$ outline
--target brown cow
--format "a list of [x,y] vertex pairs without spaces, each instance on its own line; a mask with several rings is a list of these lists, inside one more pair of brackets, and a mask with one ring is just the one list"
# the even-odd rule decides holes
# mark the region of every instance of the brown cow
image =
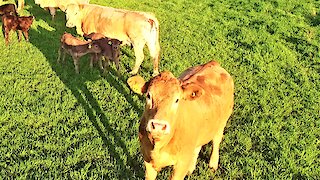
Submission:
[[[109,61],[115,62],[118,73],[120,72],[119,60],[120,58],[120,46],[122,42],[116,39],[109,38],[104,36],[103,34],[97,33],[92,33],[88,35],[84,34],[84,37],[92,40],[99,45],[102,51],[100,54],[96,55],[92,55],[91,60],[91,66],[93,63],[93,61],[95,61],[99,60],[100,68],[104,70],[104,72],[109,65]],[[106,59],[104,64],[102,67],[101,57],[102,56]],[[99,58],[97,59],[94,58]]]
[[34,18],[33,16],[18,16],[5,14],[5,15],[2,16],[2,23],[3,21],[2,29],[3,33],[4,33],[6,45],[8,45],[9,41],[9,34],[11,30],[18,31],[18,38],[19,42],[21,41],[22,33],[24,34],[26,41],[29,41],[29,36],[28,32],[33,22]]
[[219,150],[219,145],[222,139],[224,128],[232,112],[233,107],[234,85],[232,78],[227,71],[222,68],[217,62],[212,61],[205,64],[187,69],[179,78],[175,78],[171,72],[163,72],[146,83],[141,77],[134,76],[128,79],[129,86],[137,93],[146,94],[146,103],[144,112],[141,118],[139,129],[139,137],[146,170],[145,175],[146,179],[155,179],[159,171],[164,167],[173,165],[173,173],[170,179],[177,179],[182,180],[187,174],[191,174],[195,168],[198,155],[201,147],[211,141],[213,144],[209,166],[215,170],[218,168]]
[[98,54],[96,53],[101,53],[101,49],[99,45],[91,41],[84,41],[77,38],[70,34],[65,32],[62,36],[60,40],[61,44],[58,53],[58,57],[57,62],[60,63],[61,51],[63,51],[63,58],[62,60],[64,63],[65,59],[65,54],[67,53],[71,55],[73,59],[75,67],[75,71],[79,74],[79,61],[81,57],[89,53]]
[[117,39],[121,41],[125,44],[133,46],[136,59],[134,68],[132,69],[131,74],[137,74],[144,57],[143,49],[146,44],[153,60],[153,73],[154,75],[158,74],[158,70],[160,54],[159,33],[159,23],[156,17],[151,13],[119,9],[91,4],[84,4],[82,5],[69,5],[66,9],[66,17],[67,21],[66,26],[71,28],[76,26],[77,33],[81,35],[93,33],[100,33],[107,37]]

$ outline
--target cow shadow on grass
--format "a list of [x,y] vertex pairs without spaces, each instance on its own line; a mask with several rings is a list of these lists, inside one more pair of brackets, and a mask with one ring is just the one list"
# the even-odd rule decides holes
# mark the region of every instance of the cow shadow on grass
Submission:
[[[36,29],[30,29],[30,43],[31,43],[40,50],[50,64],[53,70],[64,84],[72,93],[79,103],[84,109],[89,119],[101,138],[110,155],[120,168],[122,172],[116,172],[120,179],[130,179],[137,176],[142,179],[144,175],[140,156],[138,151],[134,156],[130,154],[125,143],[121,138],[124,136],[136,136],[136,134],[129,131],[124,132],[113,129],[110,123],[110,119],[103,110],[94,96],[87,87],[86,82],[91,81],[96,81],[102,78],[108,82],[112,86],[121,94],[125,96],[127,100],[140,116],[142,113],[142,109],[138,106],[130,93],[126,89],[126,77],[116,77],[111,75],[107,75],[103,78],[97,69],[95,72],[88,67],[89,61],[83,59],[89,59],[88,56],[81,58],[80,74],[76,74],[70,57],[66,56],[66,64],[57,64],[58,49],[59,49],[61,35],[66,31],[72,32],[72,34],[76,34],[74,30],[65,28],[65,18],[63,12],[58,12],[53,22],[49,13],[45,16],[42,14],[45,14],[44,10],[32,2],[28,3],[32,8],[28,9],[36,18],[38,22],[43,21],[47,23],[51,28],[36,26]],[[107,174],[102,174],[102,177],[108,179],[117,177],[111,177]],[[118,153],[120,147],[122,154]],[[130,123],[132,129],[134,123]],[[122,158],[125,154],[126,159]],[[115,73],[113,70],[111,73]]]

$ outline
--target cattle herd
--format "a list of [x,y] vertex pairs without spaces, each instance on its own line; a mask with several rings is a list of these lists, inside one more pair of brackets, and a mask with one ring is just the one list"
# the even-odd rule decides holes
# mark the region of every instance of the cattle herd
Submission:
[[[217,171],[219,158],[219,145],[222,139],[225,126],[233,111],[234,97],[234,84],[231,75],[215,61],[210,61],[204,64],[189,68],[177,78],[169,71],[159,72],[160,45],[159,40],[159,23],[155,16],[151,13],[118,9],[92,4],[87,0],[35,0],[41,7],[49,9],[53,19],[57,7],[66,13],[66,27],[75,27],[78,34],[83,36],[85,40],[75,37],[71,34],[65,32],[61,37],[58,58],[59,63],[63,52],[62,62],[64,62],[66,52],[72,56],[76,73],[79,73],[79,58],[90,53],[90,67],[97,61],[101,69],[105,70],[109,61],[115,62],[118,71],[120,71],[119,61],[120,57],[120,45],[129,45],[133,47],[136,59],[135,65],[130,73],[135,76],[130,77],[127,82],[132,91],[146,97],[145,108],[140,121],[138,136],[144,161],[146,179],[156,179],[157,173],[164,167],[173,165],[173,172],[170,179],[182,179],[193,172],[196,166],[198,155],[203,145],[212,142],[212,151],[209,163],[210,168]],[[28,41],[28,31],[34,19],[34,16],[19,16],[13,3],[0,6],[0,14],[2,18],[2,29],[8,46],[10,30],[19,31],[19,41],[23,33]],[[143,49],[146,44],[154,64],[153,73],[154,77],[147,81],[137,74],[144,57]],[[24,2],[19,0],[19,4],[23,6]],[[102,56],[107,61],[101,61]]]

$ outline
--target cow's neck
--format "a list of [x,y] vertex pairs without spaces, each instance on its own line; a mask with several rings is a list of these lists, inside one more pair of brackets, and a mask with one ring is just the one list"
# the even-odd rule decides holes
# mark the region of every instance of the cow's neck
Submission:
[[167,143],[163,143],[157,142],[155,143],[150,155],[154,166],[159,168],[170,165],[173,165],[175,162],[176,161],[175,154],[177,154],[179,150],[175,140],[174,135],[176,133],[173,133],[173,134]]

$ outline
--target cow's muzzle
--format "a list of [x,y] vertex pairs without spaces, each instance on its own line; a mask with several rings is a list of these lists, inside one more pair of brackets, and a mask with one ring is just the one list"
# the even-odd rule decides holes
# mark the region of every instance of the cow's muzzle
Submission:
[[150,120],[149,121],[147,125],[146,130],[146,131],[152,134],[161,135],[159,136],[163,135],[171,133],[170,132],[170,126],[168,122],[163,120],[152,119]]

